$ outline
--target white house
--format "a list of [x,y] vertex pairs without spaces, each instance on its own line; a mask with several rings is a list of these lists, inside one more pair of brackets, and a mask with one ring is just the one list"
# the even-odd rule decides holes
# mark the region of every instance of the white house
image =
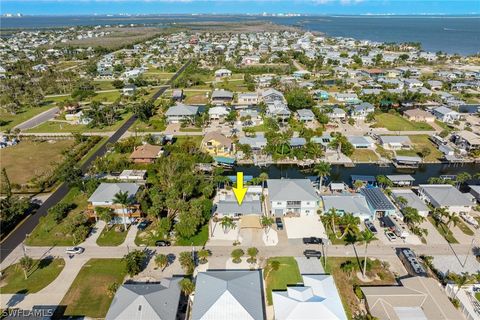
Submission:
[[246,106],[253,105],[257,105],[258,103],[258,94],[254,92],[250,93],[251,92],[247,93],[239,93],[238,96],[238,104],[241,105],[248,105]]
[[350,213],[362,220],[368,219],[372,221],[375,219],[375,215],[370,209],[368,205],[364,196],[360,194],[339,194],[335,195],[326,195],[322,196],[323,204],[323,212],[325,213],[333,209],[338,213],[342,215],[346,213]]
[[211,120],[219,120],[225,118],[227,115],[228,117],[229,112],[228,108],[224,106],[218,106],[214,107],[211,107],[208,111],[210,121]]
[[461,115],[457,112],[447,107],[443,106],[441,107],[435,108],[433,111],[433,115],[439,120],[445,123],[452,123],[455,121],[460,119]]
[[193,120],[198,113],[198,107],[196,106],[192,106],[180,104],[178,104],[169,108],[165,114],[167,118],[167,122],[170,123],[179,123],[183,121],[193,121]]
[[420,198],[429,203],[435,208],[445,208],[449,211],[453,213],[470,212],[474,204],[472,197],[466,194],[462,193],[457,189],[453,186],[448,184],[430,184],[428,185],[419,185],[419,194]]
[[227,69],[222,68],[215,71],[215,77],[218,78],[230,77],[232,75],[232,71],[231,71]]
[[311,216],[316,215],[319,203],[319,198],[310,180],[306,179],[267,179],[268,191],[268,196],[271,207],[271,215],[280,216],[290,213],[297,214],[303,216]]

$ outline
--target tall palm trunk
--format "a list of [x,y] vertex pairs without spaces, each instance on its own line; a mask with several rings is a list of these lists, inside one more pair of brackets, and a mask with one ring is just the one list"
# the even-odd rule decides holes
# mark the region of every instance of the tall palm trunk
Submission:
[[364,264],[362,272],[363,277],[365,278],[365,275],[367,263],[367,256],[368,244],[366,244],[365,247],[364,262]]
[[124,214],[123,216],[124,228],[125,233],[127,230],[126,215],[126,209],[125,205],[122,205],[123,212]]

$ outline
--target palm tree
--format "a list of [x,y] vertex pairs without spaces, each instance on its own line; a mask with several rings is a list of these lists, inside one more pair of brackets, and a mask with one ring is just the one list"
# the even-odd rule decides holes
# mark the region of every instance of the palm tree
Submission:
[[467,272],[462,272],[462,274],[460,275],[455,275],[453,278],[454,283],[457,285],[457,290],[456,290],[454,298],[456,298],[460,289],[464,286],[475,282],[475,277],[474,277]]
[[30,271],[33,266],[34,262],[32,258],[26,255],[19,260],[19,264],[22,269],[24,272],[25,280],[27,280],[28,276],[28,272]]
[[446,224],[447,228],[453,223],[454,228],[460,221],[461,221],[459,216],[455,213],[450,213],[446,216],[447,218],[447,222]]
[[211,253],[210,251],[206,249],[203,249],[198,251],[198,256],[200,263],[204,264],[204,263],[208,262],[208,257],[210,257]]
[[466,172],[460,172],[456,177],[456,185],[457,189],[459,188],[461,184],[462,184],[466,181],[472,178],[471,174],[470,174]]
[[112,220],[113,216],[113,211],[111,208],[107,207],[97,207],[95,210],[96,215],[96,219],[99,219],[107,223],[107,224]]
[[364,185],[363,181],[357,180],[356,180],[353,185],[355,189],[356,190],[357,190],[363,187]]
[[330,226],[336,238],[336,231],[335,224],[339,217],[338,213],[337,213],[335,208],[331,208],[329,211],[324,214],[322,218],[322,222],[327,226]]
[[265,279],[267,279],[270,274],[271,271],[278,271],[280,267],[281,264],[280,263],[278,260],[269,260],[267,267],[264,269],[267,269],[267,272],[265,276]]
[[232,217],[227,216],[223,216],[220,223],[225,234],[230,229],[235,229],[236,227],[236,226],[235,222],[234,222]]
[[247,260],[247,262],[252,263],[252,264],[256,262],[256,257],[258,253],[258,249],[254,247],[251,247],[247,249],[247,255],[250,257]]
[[395,199],[398,204],[403,207],[407,205],[408,204],[408,200],[404,197],[402,196],[400,196]]
[[411,227],[414,227],[421,223],[425,220],[425,218],[419,214],[417,209],[410,207],[405,207],[402,211],[403,216],[404,218],[404,222]]
[[241,258],[244,254],[244,251],[242,249],[238,248],[236,249],[234,249],[231,253],[232,261],[235,263],[239,263],[241,262]]
[[368,246],[371,241],[376,240],[376,238],[372,232],[368,229],[364,230],[366,231],[361,232],[361,240],[365,245],[364,264],[362,272],[363,277],[365,277],[365,275],[367,264],[367,254]]
[[323,161],[315,165],[314,170],[314,172],[318,175],[319,179],[319,190],[321,193],[323,185],[323,181],[324,177],[329,176],[331,171],[331,167],[329,163]]
[[350,278],[352,273],[355,269],[355,266],[353,262],[349,260],[348,260],[344,262],[340,265],[340,269],[344,272],[347,273],[349,278]]
[[266,172],[262,172],[261,174],[260,172],[259,178],[262,184],[262,192],[265,187],[265,183],[269,177],[267,173]]
[[126,216],[128,207],[132,202],[132,201],[127,190],[124,192],[120,191],[114,195],[113,203],[115,204],[119,204],[122,206],[124,227],[125,231],[127,231]]
[[167,256],[168,255],[162,254],[157,254],[155,258],[155,263],[157,266],[158,267],[162,269],[162,272],[168,266],[169,260]]
[[179,283],[181,290],[187,297],[195,291],[195,286],[193,282],[188,278],[183,278]]
[[345,213],[341,219],[341,224],[343,228],[343,233],[340,237],[339,239],[342,239],[346,234],[350,234],[350,235],[358,233],[359,229],[358,224],[359,226],[360,220],[357,216],[356,218],[352,213]]
[[268,233],[270,229],[274,222],[274,220],[272,217],[266,216],[262,216],[260,220],[260,222],[262,226],[265,230],[265,234],[266,234],[268,240]]

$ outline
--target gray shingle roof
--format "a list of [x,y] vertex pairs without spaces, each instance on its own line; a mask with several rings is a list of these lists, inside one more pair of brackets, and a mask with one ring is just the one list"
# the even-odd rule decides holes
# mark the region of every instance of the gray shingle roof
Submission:
[[121,320],[125,319],[148,320],[175,320],[177,315],[178,308],[180,297],[180,288],[179,283],[182,278],[164,278],[160,284],[125,284],[119,288],[114,298],[105,319],[110,320],[116,319]]
[[376,188],[362,188],[360,191],[366,198],[367,201],[374,210],[395,210],[395,207],[381,190],[382,189]]
[[[202,319],[208,311],[209,315],[209,319],[230,320],[241,318],[240,315],[232,314],[232,310],[240,310],[248,312],[252,319],[265,319],[263,299],[263,291],[262,280],[260,271],[236,271],[224,270],[222,271],[210,271],[198,273],[196,283],[196,291],[192,309],[192,320]],[[228,305],[225,303],[218,303],[220,299],[224,302],[227,300],[222,299],[225,295],[233,297],[235,304],[230,300]]]
[[306,179],[268,179],[267,181],[269,197],[271,201],[317,201],[319,197],[318,196],[310,180]]

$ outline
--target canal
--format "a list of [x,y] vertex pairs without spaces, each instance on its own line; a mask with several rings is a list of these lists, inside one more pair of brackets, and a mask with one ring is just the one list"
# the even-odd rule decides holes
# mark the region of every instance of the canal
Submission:
[[[397,174],[407,174],[412,175],[415,179],[415,185],[426,183],[430,177],[438,177],[442,175],[455,175],[461,172],[467,172],[473,175],[480,172],[480,164],[475,164],[471,163],[459,165],[439,164],[424,164],[419,168],[414,170],[408,169],[398,169],[391,165],[387,167],[381,167],[375,164],[358,164],[354,167],[345,167],[342,165],[332,165],[330,181],[350,183],[350,175],[369,175],[371,176]],[[314,176],[313,168],[301,168],[295,165],[271,165],[267,167],[259,167],[251,165],[242,165],[233,168],[233,172],[242,171],[246,175],[250,175],[256,177],[262,172],[266,172],[270,178],[303,178],[309,176]]]

